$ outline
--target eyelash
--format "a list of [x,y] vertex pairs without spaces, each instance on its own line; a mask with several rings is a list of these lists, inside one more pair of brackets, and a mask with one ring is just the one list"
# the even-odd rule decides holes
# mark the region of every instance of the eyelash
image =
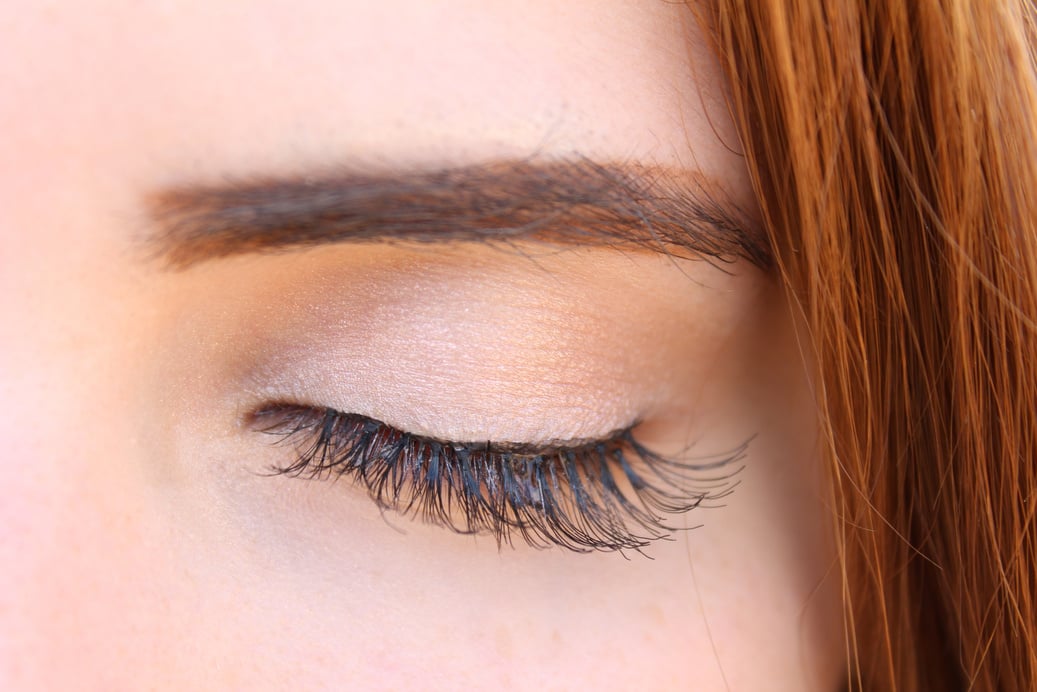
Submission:
[[668,539],[677,528],[666,524],[661,514],[677,514],[714,503],[732,492],[741,467],[731,468],[744,458],[749,441],[727,453],[688,464],[670,460],[648,450],[634,438],[632,425],[601,440],[539,447],[509,444],[458,444],[404,432],[371,418],[327,408],[275,403],[252,413],[250,423],[257,431],[277,436],[279,442],[295,445],[297,457],[290,465],[273,467],[272,474],[317,479],[348,477],[366,489],[379,508],[414,516],[463,534],[493,534],[499,547],[519,539],[536,548],[559,546],[575,552],[639,550],[655,540]]

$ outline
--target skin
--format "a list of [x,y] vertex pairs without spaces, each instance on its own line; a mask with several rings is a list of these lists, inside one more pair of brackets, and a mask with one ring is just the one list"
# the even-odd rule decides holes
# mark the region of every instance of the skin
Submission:
[[[843,671],[842,634],[810,385],[792,319],[775,278],[744,261],[722,268],[654,253],[528,245],[521,253],[464,244],[430,247],[359,245],[212,261],[173,272],[142,250],[153,227],[143,200],[162,186],[352,166],[441,167],[516,157],[581,157],[683,168],[706,177],[746,209],[753,200],[715,62],[686,8],[659,2],[302,2],[3,4],[0,17],[0,421],[0,687],[6,689],[457,689],[461,688],[835,690]],[[640,419],[640,441],[671,457],[719,454],[753,437],[737,489],[718,507],[671,518],[676,526],[702,526],[627,557],[503,546],[379,510],[348,478],[336,483],[264,475],[271,466],[291,461],[291,451],[243,423],[243,414],[270,399],[288,397],[374,417],[406,430],[445,439],[527,442],[601,436]]]

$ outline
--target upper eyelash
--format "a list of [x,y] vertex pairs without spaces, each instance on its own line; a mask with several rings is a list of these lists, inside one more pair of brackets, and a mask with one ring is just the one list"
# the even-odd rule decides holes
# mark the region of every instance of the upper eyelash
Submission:
[[674,461],[653,453],[634,439],[633,426],[615,432],[606,439],[546,446],[503,444],[459,444],[404,432],[368,417],[323,408],[281,403],[266,406],[250,414],[251,427],[297,445],[297,457],[292,463],[271,469],[276,474],[314,478],[349,476],[364,486],[379,507],[418,517],[463,534],[491,533],[500,547],[520,538],[533,547],[559,546],[576,552],[640,550],[652,541],[667,538],[678,528],[668,525],[661,515],[685,512],[727,496],[737,484],[735,464],[744,458],[749,440],[730,452],[691,464]]

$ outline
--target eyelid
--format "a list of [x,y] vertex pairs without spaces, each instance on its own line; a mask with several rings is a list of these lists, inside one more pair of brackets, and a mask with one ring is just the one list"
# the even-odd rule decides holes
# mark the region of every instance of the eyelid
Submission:
[[575,552],[641,550],[654,540],[667,539],[677,528],[669,525],[663,516],[713,504],[733,491],[749,441],[727,453],[699,459],[699,463],[683,463],[664,458],[638,443],[631,427],[617,432],[611,438],[549,448],[510,443],[453,443],[407,433],[370,418],[325,408],[279,403],[262,406],[249,416],[248,425],[259,432],[275,435],[279,441],[296,444],[297,458],[291,463],[271,469],[272,475],[323,479],[347,476],[367,491],[378,507],[421,518],[461,534],[493,534],[499,547],[519,539],[534,547],[560,546]]

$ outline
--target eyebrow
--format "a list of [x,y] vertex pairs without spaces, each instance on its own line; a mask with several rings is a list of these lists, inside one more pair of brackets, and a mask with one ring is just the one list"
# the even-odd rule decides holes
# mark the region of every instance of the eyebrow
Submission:
[[766,270],[773,260],[763,232],[715,184],[688,170],[626,163],[608,164],[579,159],[559,161],[503,161],[429,170],[374,172],[338,171],[323,175],[254,178],[217,184],[186,184],[162,189],[148,196],[147,209],[156,226],[147,243],[172,269],[180,270],[211,260],[245,254],[298,250],[339,243],[411,241],[425,243],[474,241],[504,243],[534,241],[566,245],[642,248],[669,254],[690,255],[728,262],[743,258]]

